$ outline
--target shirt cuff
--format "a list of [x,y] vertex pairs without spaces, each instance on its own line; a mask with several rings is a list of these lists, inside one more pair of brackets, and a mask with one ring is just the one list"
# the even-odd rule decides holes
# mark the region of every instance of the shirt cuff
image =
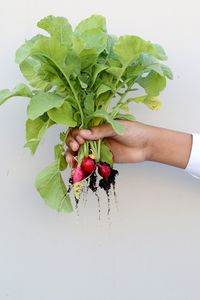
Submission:
[[185,169],[189,174],[199,179],[200,179],[200,134],[194,133],[192,133],[192,138],[193,136],[192,143],[192,147],[190,155],[189,161]]

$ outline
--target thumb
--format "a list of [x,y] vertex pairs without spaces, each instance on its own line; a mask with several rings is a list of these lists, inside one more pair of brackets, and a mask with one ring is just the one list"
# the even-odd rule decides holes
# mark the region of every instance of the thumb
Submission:
[[96,127],[93,127],[89,129],[80,129],[79,134],[81,137],[87,140],[95,140],[104,138],[108,137],[112,137],[116,135],[116,132],[115,132],[110,124],[103,124]]

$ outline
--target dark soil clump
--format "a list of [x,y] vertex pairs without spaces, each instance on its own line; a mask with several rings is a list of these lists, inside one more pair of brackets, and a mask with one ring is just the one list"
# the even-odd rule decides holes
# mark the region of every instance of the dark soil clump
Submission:
[[98,191],[97,190],[97,183],[96,185],[97,181],[97,176],[95,172],[93,172],[90,177],[89,179],[89,183],[88,188],[89,188],[94,192]]
[[117,170],[113,169],[111,169],[111,173],[107,180],[106,180],[102,178],[99,182],[99,187],[105,190],[107,194],[109,194],[109,190],[110,190],[112,184],[115,188],[115,180],[117,175],[119,174]]

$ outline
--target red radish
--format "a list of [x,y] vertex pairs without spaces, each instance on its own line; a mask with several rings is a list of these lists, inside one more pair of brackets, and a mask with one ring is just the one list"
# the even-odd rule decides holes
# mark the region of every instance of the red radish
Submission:
[[77,166],[76,168],[72,170],[72,177],[73,183],[79,182],[85,178],[85,174],[81,167]]
[[93,172],[95,168],[95,161],[89,157],[84,157],[83,161],[82,162],[81,167],[85,173],[89,173],[89,174]]
[[107,164],[103,163],[104,164],[98,164],[98,172],[100,176],[101,176],[106,180],[108,180],[108,176],[109,177],[111,173],[111,169],[110,168]]

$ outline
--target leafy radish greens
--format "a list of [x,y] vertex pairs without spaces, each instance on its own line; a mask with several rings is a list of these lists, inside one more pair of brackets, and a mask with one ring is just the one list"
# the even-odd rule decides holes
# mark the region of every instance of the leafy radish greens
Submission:
[[[37,26],[47,32],[47,35],[39,34],[28,40],[16,51],[16,62],[29,85],[21,83],[12,90],[4,89],[0,91],[0,105],[12,97],[26,97],[30,99],[27,108],[26,135],[26,146],[34,154],[48,128],[59,123],[68,127],[89,128],[104,123],[110,123],[115,131],[119,134],[123,134],[123,127],[117,119],[135,120],[134,116],[129,112],[129,103],[142,103],[151,109],[159,109],[160,101],[157,97],[166,85],[166,80],[173,77],[171,69],[160,62],[167,60],[166,54],[161,46],[133,35],[115,36],[108,34],[106,28],[106,21],[104,17],[99,15],[94,15],[80,22],[74,30],[66,18],[62,17],[57,17],[50,15],[39,21]],[[68,167],[65,158],[65,146],[66,134],[61,131],[60,138],[61,142],[54,149],[54,162],[39,173],[36,178],[35,184],[36,188],[48,206],[59,211],[68,212],[72,210],[72,206],[69,195],[61,174]],[[103,141],[94,142],[81,146],[78,155],[78,161],[81,162],[83,158],[89,155],[91,150],[96,161],[104,162],[112,166],[112,154]],[[133,96],[139,85],[144,92],[144,96]]]

